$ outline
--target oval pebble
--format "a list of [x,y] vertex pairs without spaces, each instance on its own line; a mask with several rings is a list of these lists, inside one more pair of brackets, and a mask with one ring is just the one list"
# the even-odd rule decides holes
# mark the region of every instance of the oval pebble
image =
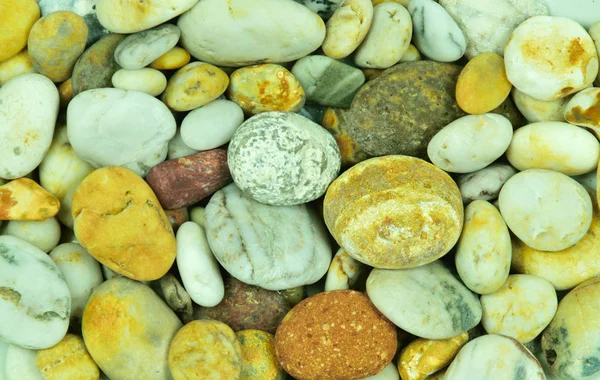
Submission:
[[239,380],[251,380],[255,379],[268,380],[282,380],[286,377],[285,373],[277,361],[274,343],[274,336],[266,332],[257,330],[244,330],[236,333],[236,337],[240,344],[241,351],[242,365],[241,372]]
[[491,201],[497,198],[504,183],[517,172],[512,166],[501,164],[492,164],[480,170],[459,176],[457,180],[463,202],[467,204],[473,201],[478,200]]
[[596,169],[600,155],[600,145],[594,135],[582,128],[575,127],[563,122],[547,121],[527,125],[516,130],[506,154],[510,164],[519,170],[535,169],[544,169],[553,170],[571,176],[584,174]]
[[50,348],[38,351],[36,354],[36,365],[39,371],[46,380],[79,379],[94,380],[99,379],[100,373],[98,367],[89,354],[81,337],[73,334],[67,334],[58,344]]
[[407,345],[403,350],[398,360],[398,370],[401,374],[402,380],[422,380],[435,373],[450,364],[459,351],[469,340],[469,333],[465,332],[455,337],[442,340],[430,340],[418,338]]
[[3,322],[0,326],[0,338],[5,342],[29,349],[42,349],[51,347],[58,343],[66,334],[69,322],[71,303],[71,298],[65,278],[60,270],[47,254],[31,244],[12,236],[0,236],[0,308]]
[[506,150],[511,142],[513,134],[513,128],[510,122],[506,117],[496,114],[485,114],[481,115],[467,115],[456,120],[440,130],[430,141],[427,148],[427,153],[433,164],[445,171],[459,173],[470,173],[484,168],[500,157]]
[[159,96],[166,88],[167,84],[167,80],[164,74],[157,70],[149,68],[142,68],[134,70],[121,69],[114,73],[111,79],[112,85],[116,88],[129,91],[132,90],[143,92],[153,96]]
[[365,266],[360,262],[351,257],[343,248],[340,248],[333,259],[328,270],[325,282],[325,291],[342,290],[346,290],[353,287],[361,274],[365,271]]
[[167,304],[180,318],[185,324],[193,320],[193,303],[188,293],[178,279],[172,273],[168,273],[159,279],[157,288],[155,283],[154,290],[158,292],[159,296],[164,299]]
[[504,185],[499,196],[499,205],[500,211],[506,223],[513,233],[526,244],[535,249],[547,251],[560,251],[573,245],[583,238],[590,227],[592,216],[592,203],[590,197],[584,187],[569,177],[557,172],[541,169],[529,169],[513,176]]
[[479,324],[482,316],[482,309],[478,298],[456,278],[450,272],[441,262],[436,261],[419,267],[399,270],[373,269],[367,281],[367,292],[374,305],[395,324],[402,329],[418,337],[429,339],[447,339],[462,334]]
[[321,46],[324,53],[331,58],[336,59],[345,58],[354,52],[365,38],[371,26],[373,18],[373,5],[371,0],[343,0],[339,5],[331,17],[327,22],[326,27],[326,35]]
[[132,70],[144,68],[174,47],[179,40],[181,32],[177,26],[168,23],[127,36],[124,40],[120,42],[115,51],[115,60],[122,68]]
[[159,70],[174,70],[179,69],[183,67],[189,63],[191,58],[190,54],[184,49],[180,47],[176,46],[171,49],[159,57],[154,60],[150,65],[150,67]]
[[10,221],[3,227],[2,234],[16,237],[33,245],[44,252],[48,252],[58,245],[61,235],[61,230],[60,225],[56,218],[52,217],[44,220],[36,221],[26,221],[14,220]]
[[600,88],[588,88],[579,92],[572,97],[564,107],[564,119],[569,123],[580,126],[589,128],[593,130],[596,136],[600,135],[600,115],[598,103],[600,99]]

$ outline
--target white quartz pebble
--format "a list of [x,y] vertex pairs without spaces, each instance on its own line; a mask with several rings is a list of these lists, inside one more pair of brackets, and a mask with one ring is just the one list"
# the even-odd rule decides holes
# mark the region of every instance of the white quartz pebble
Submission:
[[581,184],[589,189],[593,191],[596,191],[597,187],[597,174],[596,170],[595,170],[588,173],[577,176],[571,177]]
[[198,153],[199,151],[189,147],[185,144],[181,136],[181,129],[179,128],[176,133],[174,137],[169,141],[168,146],[168,160],[172,159],[179,158]]
[[501,164],[492,164],[483,169],[470,173],[459,176],[457,182],[460,190],[463,203],[467,204],[475,200],[480,200],[491,201],[497,198],[501,189],[505,182],[517,172],[512,166]]
[[186,222],[179,227],[177,234],[177,255],[176,260],[178,269],[182,279],[183,285],[193,301],[199,305],[206,307],[213,307],[220,303],[224,296],[224,286],[220,271],[219,265],[212,252],[208,244],[204,229],[194,222]]
[[129,35],[124,40],[120,42],[115,51],[114,56],[115,60],[122,68],[131,70],[140,69],[148,65],[174,47],[179,40],[181,32],[177,26],[167,23],[148,30]]
[[52,217],[41,221],[9,221],[4,227],[3,234],[14,236],[30,243],[45,252],[49,252],[58,245],[61,235],[61,228],[59,223],[56,218]]
[[158,70],[150,68],[142,68],[133,70],[123,69],[118,70],[112,77],[112,83],[115,88],[126,90],[133,90],[143,92],[153,96],[157,96],[164,92],[167,85],[167,80],[164,74]]
[[564,121],[564,110],[571,97],[560,98],[552,101],[543,101],[534,98],[513,87],[511,94],[514,102],[518,109],[529,122],[548,121]]
[[39,371],[36,364],[36,357],[37,351],[27,349],[14,345],[9,345],[6,355],[6,380],[45,380]]
[[351,289],[360,275],[364,272],[365,265],[351,257],[345,250],[344,248],[340,248],[334,257],[329,267],[326,278],[325,285],[325,291],[342,290]]

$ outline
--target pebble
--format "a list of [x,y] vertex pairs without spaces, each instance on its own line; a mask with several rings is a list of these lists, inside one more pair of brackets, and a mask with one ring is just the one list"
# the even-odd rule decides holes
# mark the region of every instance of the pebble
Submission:
[[482,53],[496,53],[500,55],[504,55],[504,49],[514,29],[527,19],[534,16],[547,15],[548,11],[545,0],[440,0],[439,2],[456,22],[463,32],[467,40],[466,58],[471,59]]
[[300,59],[294,65],[292,69],[292,73],[297,79],[304,90],[308,101],[323,105],[334,107],[349,108],[352,101],[356,93],[365,81],[365,77],[361,70],[341,62],[322,55],[312,55]]
[[177,264],[185,289],[193,301],[199,305],[207,307],[212,307],[218,305],[222,300],[224,296],[224,287],[218,263],[211,251],[209,247],[204,229],[193,222],[186,222],[179,229],[177,236]]
[[182,138],[181,133],[181,129],[179,128],[176,133],[174,137],[169,141],[168,146],[168,153],[167,158],[170,160],[184,157],[194,155],[200,151],[191,148],[185,144]]
[[86,176],[94,170],[92,166],[80,158],[74,151],[68,139],[67,130],[65,122],[61,120],[57,123],[52,143],[38,169],[40,180],[40,185],[55,196],[60,202],[60,208],[57,214],[57,218],[68,228],[73,228],[72,205],[72,199],[73,193]]
[[126,36],[118,34],[109,34],[95,43],[83,53],[73,68],[72,80],[73,94],[76,95],[86,90],[100,88],[111,87],[111,81],[112,77],[120,68],[114,58],[114,53],[117,47]]
[[48,252],[54,248],[59,242],[61,234],[60,224],[56,218],[52,217],[47,219],[39,221],[15,220],[10,221],[3,227],[2,234],[7,235],[14,236],[35,246],[39,249],[45,252]]
[[400,4],[393,2],[384,2],[373,7],[373,19],[367,35],[356,51],[354,57],[354,61],[358,67],[373,68],[388,68],[399,62],[410,46],[411,38],[413,34],[413,26],[411,17],[408,11]]
[[147,94],[135,91],[127,91],[111,88],[104,88],[84,91],[74,98],[69,105],[67,112],[67,120],[68,138],[76,154],[96,168],[107,166],[122,166],[132,170],[140,176],[145,176],[152,167],[163,161],[167,157],[168,141],[175,135],[176,129],[175,119],[167,107],[157,99]]
[[517,172],[512,166],[503,164],[492,164],[484,168],[477,171],[459,176],[456,181],[459,187],[463,203],[467,204],[476,200],[493,201],[497,198],[504,183]]
[[303,107],[306,97],[305,93],[299,81],[295,78],[293,74],[284,67],[276,64],[264,64],[240,68],[232,73],[229,86],[227,89],[227,97],[241,107],[247,115],[253,115],[264,112],[272,111],[297,112]]
[[166,161],[153,167],[148,174],[146,180],[163,207],[167,209],[175,209],[189,206],[204,199],[231,182],[231,176],[227,164],[227,151],[220,149],[201,152],[196,154]]
[[3,380],[7,380],[6,369],[6,356],[8,349],[10,345],[9,344],[2,341],[0,341],[0,379]]
[[470,60],[461,72],[457,82],[456,93],[456,99],[458,104],[461,109],[470,114],[483,114],[492,111],[503,103],[508,97],[511,91],[512,85],[506,76],[504,59],[501,55],[494,53],[483,53]]
[[228,164],[234,181],[238,187],[259,202],[277,206],[302,204],[312,201],[323,195],[329,185],[339,173],[341,166],[341,157],[335,140],[329,133],[317,124],[302,116],[288,112],[265,112],[248,119],[236,130],[229,144],[228,153]]
[[341,0],[294,0],[297,2],[304,5],[311,10],[316,13],[320,16],[325,20],[329,19],[333,14],[340,4]]
[[[136,280],[155,280],[163,276],[169,269],[175,260],[176,254],[176,243],[171,226],[159,202],[146,182],[132,171],[121,167],[109,167],[99,169],[88,175],[74,193],[73,204],[74,229],[77,240],[96,260],[118,273]],[[108,235],[112,239],[105,239]]]
[[137,377],[145,379],[170,379],[168,360],[169,345],[182,324],[173,312],[147,285],[121,277],[105,281],[95,289],[85,308],[82,323],[82,333],[85,344],[90,354],[102,371],[111,379],[128,379],[133,373]]
[[512,99],[519,110],[529,122],[552,121],[565,121],[564,116],[564,111],[568,102],[572,98],[570,96],[551,101],[544,101],[536,99],[518,90],[517,88],[512,88]]
[[32,27],[28,40],[28,52],[31,56],[34,69],[56,83],[62,82],[71,77],[75,63],[85,49],[88,33],[87,25],[82,17],[72,12],[66,11],[57,11],[41,18]]
[[365,293],[349,290],[320,293],[301,302],[288,313],[277,330],[275,337],[275,348],[278,361],[288,374],[298,379],[318,379],[323,380],[346,379],[357,379],[375,375],[387,366],[393,359],[397,346],[397,335],[395,326],[376,310]]
[[247,193],[243,193],[235,184],[230,184],[213,195],[206,207],[205,220],[207,237],[210,248],[222,266],[233,276],[247,284],[254,285],[271,290],[281,290],[316,282],[326,273],[332,257],[326,230],[320,218],[306,205],[278,207],[260,203],[252,199]]
[[6,354],[6,380],[45,380],[37,368],[36,361],[36,351],[25,349],[15,345],[9,345]]
[[374,7],[370,0],[343,0],[327,22],[325,38],[322,43],[321,48],[326,55],[334,59],[339,59],[347,57],[355,51],[363,41],[368,33],[373,19]]
[[484,114],[480,115],[470,115],[459,118],[446,126],[433,136],[427,147],[428,156],[433,164],[445,171],[457,173],[470,173],[485,168],[497,159],[502,156],[511,143],[513,135],[513,128],[509,120],[505,116],[494,114]]
[[64,276],[54,262],[49,258],[47,254],[29,243],[12,236],[0,236],[0,295],[0,312],[3,322],[0,326],[0,338],[5,342],[29,349],[42,349],[51,347],[58,343],[66,334],[69,322],[71,297]]
[[190,62],[191,58],[190,54],[184,49],[180,47],[176,46],[171,49],[162,55],[151,62],[150,67],[159,70],[174,70],[182,68]]
[[600,372],[600,355],[596,349],[599,345],[598,336],[599,304],[600,278],[593,278],[581,284],[571,291],[559,302],[556,314],[547,329],[542,334],[542,347],[552,373],[562,378],[578,379],[592,377]]
[[60,110],[66,109],[68,105],[74,96],[73,91],[72,82],[72,78],[69,78],[58,86],[59,95],[59,99]]
[[193,306],[191,298],[183,286],[173,274],[168,273],[159,279],[158,284],[158,288],[155,288],[160,296],[164,299],[167,304],[180,318],[185,324],[193,320]]
[[229,84],[229,77],[222,70],[210,64],[202,62],[192,62],[177,71],[168,81],[167,87],[162,96],[163,102],[170,108],[176,111],[189,111],[207,104],[216,99],[224,93]]
[[594,135],[582,128],[575,127],[563,122],[551,121],[528,124],[517,130],[505,154],[512,166],[521,171],[535,168],[553,170],[571,176],[584,174],[596,169],[600,156],[600,145]]
[[111,79],[113,87],[128,91],[132,90],[146,93],[152,96],[159,96],[166,88],[167,84],[167,80],[164,74],[157,70],[149,68],[143,68],[134,70],[121,69],[114,73]]
[[480,200],[476,200],[468,205],[465,210],[465,220],[463,230],[456,248],[455,262],[457,271],[464,284],[472,291],[479,294],[487,294],[495,292],[505,283],[510,271],[512,249],[509,231],[499,211],[490,203]]
[[36,221],[44,220],[52,217],[56,215],[60,206],[59,200],[39,185],[34,181],[28,178],[19,178],[0,186],[0,220],[13,220]]
[[267,380],[282,380],[286,377],[285,373],[277,361],[275,353],[274,336],[266,332],[257,330],[244,330],[236,333],[236,337],[240,344],[241,352],[242,364],[240,380],[252,380],[256,379]]
[[203,228],[205,228],[205,208],[200,206],[197,206],[190,209],[190,220],[197,224]]
[[340,248],[334,257],[327,273],[325,284],[325,291],[342,290],[346,290],[352,288],[358,280],[359,276],[365,272],[365,266],[360,262],[354,259],[342,248]]
[[[280,1],[274,7],[270,0],[252,0],[223,2],[219,0],[203,0],[179,18],[178,25],[181,30],[181,45],[193,56],[201,61],[227,67],[236,67],[262,63],[290,62],[305,56],[320,47],[325,37],[325,24],[319,16],[302,5],[290,0]],[[285,20],[285,22],[265,22],[265,20]]]
[[33,63],[31,57],[26,50],[24,50],[11,58],[10,58],[3,62],[0,62],[0,86],[4,85],[10,80],[19,75],[30,73],[35,73],[35,69],[33,67]]
[[406,156],[386,156],[363,161],[346,171],[331,184],[324,199],[324,220],[334,238],[354,259],[376,268],[397,269],[415,267],[429,263],[445,255],[454,245],[459,238],[463,222],[463,206],[458,188],[449,175],[431,164],[417,158]]
[[593,131],[596,136],[600,136],[600,106],[598,103],[600,99],[600,88],[589,88],[583,90],[576,94],[568,101],[564,107],[564,120],[571,124],[589,128]]
[[[525,21],[514,30],[505,48],[504,54],[507,77],[512,84],[521,91],[530,96],[543,101],[552,101],[569,95],[585,88],[595,80],[598,73],[598,55],[593,41],[585,29],[574,21],[565,18],[545,16],[536,16]],[[554,62],[550,66],[547,62]]]
[[469,333],[465,332],[457,336],[442,340],[431,340],[418,338],[410,343],[403,350],[398,360],[398,370],[402,380],[422,380],[442,369],[450,364],[460,350],[469,341]]
[[190,112],[183,120],[181,124],[181,138],[186,146],[201,151],[213,149],[217,148],[229,142],[235,131],[244,121],[244,113],[241,107],[233,101],[217,99],[205,105]]
[[407,332],[421,338],[430,339],[448,339],[464,333],[479,324],[482,316],[482,309],[478,297],[460,282],[439,260],[425,265],[409,269],[393,270],[374,269],[369,276],[366,287],[369,297],[375,306],[398,327]]
[[31,172],[39,165],[50,146],[59,109],[59,99],[58,92],[54,84],[47,78],[39,74],[32,73],[20,75],[10,80],[0,88],[0,135],[5,137],[0,140],[0,177],[7,179],[13,179],[25,176]]
[[223,299],[219,304],[214,307],[199,307],[194,310],[194,318],[205,320],[218,320],[230,326],[234,331],[251,330],[259,330],[274,334],[278,326],[290,309],[290,305],[282,293],[268,290],[255,286],[249,285],[232,277],[227,277],[225,281],[225,291]]
[[172,24],[167,23],[128,36],[122,41],[118,45],[114,53],[116,62],[124,69],[134,70],[144,68],[174,47],[179,40],[181,32],[177,26]]
[[457,24],[444,8],[433,0],[412,0],[409,4],[408,8],[414,25],[413,40],[414,44],[422,54],[436,61],[443,62],[452,62],[458,60],[465,54],[467,43],[465,36]]
[[504,185],[499,196],[499,205],[500,211],[506,223],[512,232],[527,245],[535,249],[554,252],[565,249],[573,245],[583,238],[590,227],[592,216],[592,205],[590,197],[584,187],[569,177],[557,172],[543,169],[529,169],[512,176]]
[[100,374],[98,367],[89,354],[81,337],[71,334],[67,334],[58,344],[50,348],[38,351],[36,355],[36,365],[39,371],[46,380],[81,379],[91,380],[98,379]]
[[348,131],[349,125],[349,110],[338,108],[332,108],[328,107],[325,112],[321,125],[331,133],[336,141],[339,149],[342,161],[342,168],[347,168],[365,160],[371,157],[361,150],[355,140],[350,136]]
[[241,346],[233,330],[223,323],[218,321],[192,321],[179,330],[171,343],[169,350],[169,368],[174,380],[211,379],[240,379],[242,367],[242,353]]
[[585,187],[593,191],[596,191],[597,185],[597,172],[595,169],[594,171],[581,175],[571,177],[574,179]]
[[511,338],[500,335],[491,334],[479,337],[466,344],[460,351],[446,372],[444,380],[459,380],[470,378],[493,380],[520,380],[524,379],[533,380],[545,380],[545,376],[542,367],[533,354],[517,341]]
[[577,22],[587,29],[600,20],[597,13],[600,12],[600,4],[594,1],[586,0],[576,0],[567,4],[559,0],[546,0],[550,16],[564,17],[569,18]]
[[104,281],[99,263],[80,245],[76,243],[64,243],[54,248],[50,253],[50,257],[64,275],[68,287],[71,295],[71,310],[70,314],[72,321],[80,322],[85,307],[94,289]]
[[0,62],[3,62],[13,57],[23,50],[26,46],[28,37],[31,29],[36,22],[40,17],[40,9],[35,0],[3,0],[2,5],[2,10],[0,18],[0,24],[6,26],[0,36],[0,44],[3,48],[0,52]]
[[97,17],[101,25],[112,33],[130,34],[146,30],[161,24],[186,12],[196,4],[199,0],[169,0],[168,2],[163,0],[147,2],[136,2],[117,0],[99,0],[96,9]]

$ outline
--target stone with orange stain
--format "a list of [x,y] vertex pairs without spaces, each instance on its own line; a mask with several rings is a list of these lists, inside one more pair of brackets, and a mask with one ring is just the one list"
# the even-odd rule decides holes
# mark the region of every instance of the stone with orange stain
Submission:
[[371,157],[361,150],[349,134],[347,130],[348,126],[348,122],[347,118],[350,111],[338,108],[327,108],[323,117],[322,126],[330,132],[334,137],[339,148],[342,160],[342,167],[349,167]]
[[238,104],[244,111],[248,115],[254,115],[263,112],[273,111],[296,112],[300,111],[306,100],[305,92],[299,82],[293,74],[282,66],[275,64],[263,64],[241,68],[232,73],[231,78],[231,82],[227,91],[228,98]]
[[176,243],[171,225],[158,200],[146,182],[132,171],[121,167],[106,167],[94,171],[83,180],[73,195],[72,212],[74,220],[74,229],[77,240],[94,258],[115,272],[136,280],[156,280],[165,274],[174,262],[176,254]]
[[505,64],[507,77],[512,84],[521,91],[530,96],[543,101],[551,101],[562,98],[585,88],[595,80],[598,73],[598,56],[594,42],[584,28],[576,22],[566,18],[545,16],[537,16],[528,19],[516,28],[509,39],[504,51]]
[[361,274],[365,272],[365,267],[362,263],[357,261],[353,258],[342,248],[340,248],[333,259],[328,270],[325,283],[325,291],[340,290],[345,290],[353,287]]
[[16,55],[27,45],[27,41],[30,31],[34,24],[40,17],[40,8],[35,0],[0,0],[0,25],[5,26],[0,34],[0,45],[2,48],[0,51],[0,63]]
[[329,187],[324,199],[324,221],[335,239],[354,259],[377,268],[398,269],[415,267],[429,263],[446,254],[458,240],[463,224],[463,205],[458,187],[449,175],[431,164],[415,157],[395,155],[374,158],[361,162],[339,176]]
[[174,70],[179,69],[183,67],[189,63],[191,58],[190,54],[184,49],[180,47],[176,46],[171,49],[159,57],[150,64],[150,67],[159,70]]
[[590,88],[583,90],[573,96],[564,107],[564,118],[568,123],[591,129],[598,138],[600,134],[600,88]]
[[267,380],[282,380],[286,377],[285,373],[277,361],[274,344],[274,337],[272,334],[258,330],[245,330],[235,333],[240,345],[241,349],[242,365],[241,374],[239,380],[252,380],[256,379]]
[[147,285],[122,277],[108,280],[95,289],[84,310],[82,322],[82,333],[85,344],[91,356],[105,374],[112,379],[122,379],[129,378],[134,374],[139,379],[171,380],[168,363],[168,355],[170,342],[182,325],[180,321],[171,309]]
[[0,86],[2,86],[8,82],[11,79],[19,75],[29,73],[34,73],[35,71],[31,58],[26,49],[23,51],[9,59],[5,61],[0,63]]
[[58,344],[50,348],[38,351],[36,355],[36,365],[38,370],[45,380],[61,380],[68,379],[95,380],[99,379],[100,373],[98,367],[89,354],[81,337],[73,334],[67,334]]
[[161,98],[166,105],[173,110],[178,111],[189,111],[202,106],[214,100],[223,94],[229,85],[229,77],[221,70],[215,66],[202,62],[192,62],[177,71],[169,80],[166,89],[163,93]]
[[55,216],[59,210],[60,206],[59,200],[31,179],[25,178],[20,178],[0,186],[0,220],[28,220],[32,221],[39,220],[43,220]]
[[174,380],[234,379],[240,379],[242,365],[242,357],[241,346],[233,330],[224,323],[217,321],[202,321],[198,320],[189,323],[179,330],[170,345],[168,357],[169,368]]
[[366,37],[371,25],[373,18],[373,5],[371,0],[343,0],[326,24],[326,35],[321,47],[324,53],[331,58],[336,59],[344,58],[350,55],[356,50]]

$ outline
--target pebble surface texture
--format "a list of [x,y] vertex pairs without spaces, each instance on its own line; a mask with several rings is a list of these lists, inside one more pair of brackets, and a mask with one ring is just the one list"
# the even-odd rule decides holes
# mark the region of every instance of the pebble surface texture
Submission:
[[266,112],[250,118],[237,129],[230,142],[228,149],[228,163],[234,182],[245,192],[261,203],[280,206],[307,203],[323,195],[329,185],[337,176],[341,167],[341,158],[339,149],[332,135],[320,126],[306,118],[295,113],[273,112]]
[[396,351],[397,341],[396,329],[387,319],[376,310],[365,294],[350,289],[330,292],[320,293],[301,302],[292,309],[282,322],[275,335],[275,348],[277,357],[284,370],[299,380],[317,380],[357,379],[375,375],[390,363]]

